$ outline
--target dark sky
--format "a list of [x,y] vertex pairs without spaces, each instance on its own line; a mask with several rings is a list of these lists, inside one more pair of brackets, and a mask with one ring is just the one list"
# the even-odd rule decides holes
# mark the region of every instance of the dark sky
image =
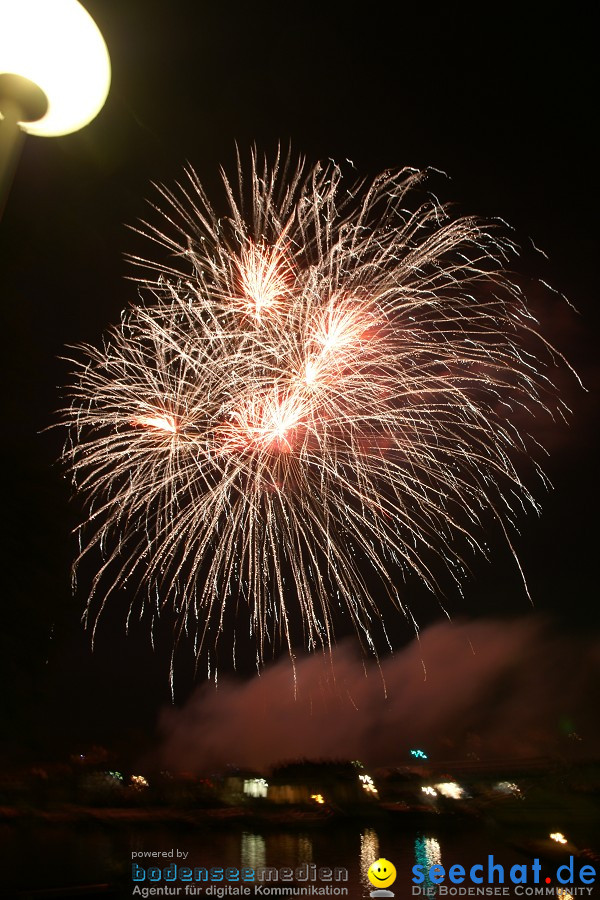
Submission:
[[[0,230],[3,439],[3,566],[1,662],[4,667],[0,731],[10,752],[44,753],[93,741],[143,745],[153,730],[158,708],[168,702],[168,625],[152,652],[146,622],[124,636],[124,610],[116,602],[100,628],[94,653],[79,621],[86,595],[70,593],[70,565],[76,549],[71,533],[79,513],[57,460],[64,439],[55,425],[69,368],[61,359],[67,345],[97,341],[136,295],[123,254],[140,249],[135,236],[124,227],[144,215],[153,180],[172,184],[189,160],[211,196],[219,196],[219,166],[233,167],[236,144],[273,153],[279,140],[314,160],[351,158],[360,175],[374,175],[385,167],[432,166],[449,173],[442,199],[455,201],[459,211],[506,219],[524,248],[521,266],[546,335],[566,353],[589,389],[587,395],[566,380],[562,390],[575,411],[570,427],[548,428],[548,472],[556,490],[542,499],[544,515],[523,520],[518,549],[538,613],[553,618],[563,633],[597,631],[597,518],[598,164],[594,30],[591,19],[575,10],[526,12],[514,5],[481,4],[474,12],[454,3],[440,10],[428,5],[368,4],[351,14],[348,5],[199,2],[195,0],[85,0],[106,38],[113,61],[113,84],[105,109],[85,131],[59,139],[28,138]],[[459,617],[528,616],[530,609],[506,550],[499,548],[490,565],[477,564],[463,599],[451,596],[447,605]],[[535,287],[540,277],[571,299],[578,313]],[[193,672],[184,658],[179,681],[182,701],[193,685]],[[530,250],[529,238],[549,255],[548,262]],[[408,585],[415,606],[422,602],[418,585]],[[398,628],[397,642],[408,641],[411,633]],[[424,608],[425,622],[435,614]]]

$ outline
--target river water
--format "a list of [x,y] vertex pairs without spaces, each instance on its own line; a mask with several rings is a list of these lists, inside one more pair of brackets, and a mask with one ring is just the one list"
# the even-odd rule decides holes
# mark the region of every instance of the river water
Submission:
[[[532,858],[506,844],[496,829],[479,826],[440,829],[400,827],[388,822],[338,824],[302,829],[278,829],[239,825],[192,828],[157,826],[100,826],[96,823],[79,827],[32,822],[0,827],[0,860],[3,876],[1,896],[33,896],[30,891],[53,888],[59,891],[54,897],[67,896],[67,889],[75,885],[110,885],[109,897],[144,896],[134,890],[132,863],[146,870],[150,867],[182,866],[227,869],[289,868],[310,874],[307,883],[321,886],[326,883],[347,889],[348,900],[364,900],[373,889],[366,876],[371,863],[382,856],[395,865],[398,877],[390,888],[398,899],[415,896],[412,867],[419,864],[425,874],[433,865],[462,866],[468,871],[472,865],[482,864],[486,874],[490,855],[504,867],[508,897],[531,896],[531,892],[516,892],[508,873],[513,865],[527,866],[527,885],[534,885]],[[347,879],[328,882],[315,877],[321,868],[347,870]],[[556,865],[543,862],[539,882],[545,887],[545,876],[552,875],[552,885],[556,885]],[[427,876],[419,887],[428,889],[428,898],[445,895]],[[166,882],[149,881],[149,875],[139,885],[145,888]],[[147,852],[174,854],[163,858],[147,858]],[[169,883],[181,886],[180,897],[186,896],[181,880]],[[221,884],[237,885],[224,874]],[[569,900],[569,893],[561,892],[559,900]],[[202,894],[206,896],[208,884],[202,883]],[[467,876],[464,883],[472,886]]]

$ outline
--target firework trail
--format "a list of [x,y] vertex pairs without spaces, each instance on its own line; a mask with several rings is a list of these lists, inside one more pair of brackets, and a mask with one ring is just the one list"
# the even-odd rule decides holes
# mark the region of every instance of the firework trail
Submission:
[[375,632],[384,628],[376,598],[386,596],[411,619],[399,591],[404,572],[413,571],[436,593],[438,557],[459,585],[466,571],[459,547],[486,553],[483,527],[491,513],[508,539],[518,508],[537,506],[514,466],[533,443],[518,429],[527,414],[562,412],[550,377],[563,360],[541,337],[518,286],[511,282],[506,266],[515,249],[501,226],[451,214],[420,187],[425,173],[405,169],[348,187],[338,165],[293,168],[279,157],[271,167],[253,158],[248,180],[239,165],[237,186],[223,176],[228,206],[226,216],[218,217],[192,170],[174,192],[162,188],[159,225],[144,224],[142,233],[168,251],[168,262],[156,263],[138,258],[142,301],[126,311],[101,348],[84,347],[65,417],[71,432],[65,455],[88,510],[78,562],[96,547],[102,560],[92,586],[86,614],[96,619],[110,595],[131,581],[140,587],[130,609],[150,607],[153,617],[173,606],[181,630],[193,632],[197,658],[223,635],[231,618],[255,640],[258,666],[270,645],[328,647],[334,639],[334,620],[351,619],[364,645],[375,652]]

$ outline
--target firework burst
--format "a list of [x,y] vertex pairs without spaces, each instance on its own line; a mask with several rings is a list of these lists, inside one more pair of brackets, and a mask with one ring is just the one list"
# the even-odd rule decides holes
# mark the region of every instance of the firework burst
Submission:
[[374,652],[382,594],[411,618],[401,594],[403,574],[412,570],[436,593],[436,556],[459,584],[466,570],[459,547],[485,552],[481,525],[493,515],[507,539],[517,508],[537,505],[517,472],[516,461],[531,449],[521,426],[526,415],[561,413],[550,375],[562,360],[540,336],[520,290],[506,272],[515,248],[500,226],[452,214],[421,188],[425,173],[405,169],[348,187],[338,165],[293,168],[279,160],[261,168],[253,158],[247,182],[240,166],[236,188],[223,176],[229,209],[219,218],[192,170],[175,192],[162,189],[159,225],[145,224],[142,232],[170,254],[162,265],[138,258],[142,301],[125,312],[100,349],[84,347],[66,416],[71,436],[65,455],[89,511],[82,528],[82,557],[97,547],[103,556],[86,609],[95,618],[108,598],[128,581],[138,585],[137,600],[155,615],[173,606],[182,629],[193,631],[197,656],[220,639],[230,617],[255,638],[259,666],[269,645],[283,641],[292,653],[301,629],[307,648],[331,645],[336,618],[350,618],[363,642]]

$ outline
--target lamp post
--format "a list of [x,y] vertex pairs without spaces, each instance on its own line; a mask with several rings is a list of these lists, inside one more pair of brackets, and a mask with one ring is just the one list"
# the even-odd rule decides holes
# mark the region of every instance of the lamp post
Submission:
[[23,132],[41,136],[58,136],[71,133],[87,125],[103,107],[110,85],[110,59],[103,37],[92,18],[77,0],[0,0],[0,217],[9,190],[23,138]]

